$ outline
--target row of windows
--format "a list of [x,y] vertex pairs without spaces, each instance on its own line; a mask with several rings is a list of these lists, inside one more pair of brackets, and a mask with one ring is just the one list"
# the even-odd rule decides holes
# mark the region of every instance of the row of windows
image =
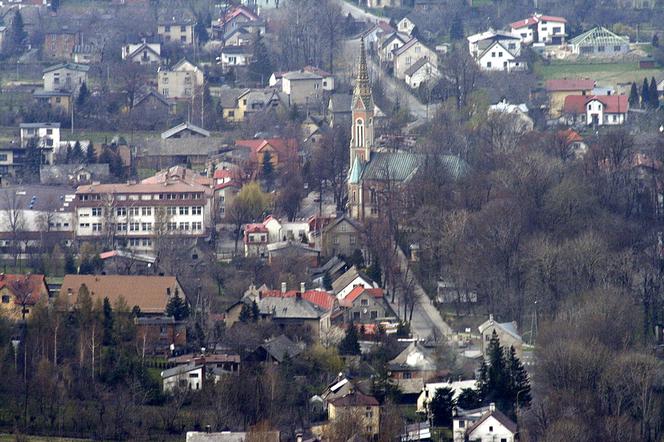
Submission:
[[[116,216],[139,216],[152,216],[153,212],[153,207],[117,207],[115,211]],[[201,215],[203,210],[202,206],[195,206],[191,207],[187,206],[178,207],[170,206],[167,209],[167,215],[177,215],[178,213],[181,215]],[[104,210],[103,208],[92,208],[92,216],[98,217],[103,216]],[[84,217],[89,215],[84,213],[79,216]]]
[[[131,194],[127,195],[125,194],[115,195],[115,198],[119,201],[132,200],[136,201],[141,200],[145,201],[150,200],[165,200],[188,199],[202,199],[202,193],[166,193],[162,194]],[[101,200],[102,194],[79,194],[79,200],[84,201],[90,201]]]
[[130,238],[128,242],[130,247],[138,247],[142,246],[144,247],[148,247],[152,246],[152,239],[146,238]]

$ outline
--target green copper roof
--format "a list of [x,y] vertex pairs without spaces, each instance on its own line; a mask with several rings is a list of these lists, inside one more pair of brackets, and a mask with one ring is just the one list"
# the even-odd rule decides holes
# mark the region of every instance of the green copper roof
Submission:
[[349,177],[348,179],[350,184],[358,184],[360,180],[362,173],[362,167],[359,160],[359,157],[356,156],[350,171],[349,173]]

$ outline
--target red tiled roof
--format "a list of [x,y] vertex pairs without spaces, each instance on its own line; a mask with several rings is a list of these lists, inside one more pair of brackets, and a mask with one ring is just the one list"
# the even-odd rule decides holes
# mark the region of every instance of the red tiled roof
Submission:
[[238,5],[226,14],[223,18],[219,19],[219,23],[222,25],[226,23],[239,15],[243,15],[251,21],[255,21],[259,18],[252,12],[248,9],[242,6]]
[[235,187],[240,188],[241,186],[242,185],[238,182],[234,180],[233,180],[231,181],[230,181],[215,185],[215,190],[220,190],[224,189],[228,187]]
[[331,75],[330,73],[319,68],[314,66],[304,66],[303,71],[316,74],[321,76],[322,77],[330,77]]
[[565,140],[566,143],[570,144],[576,142],[581,142],[584,140],[582,136],[575,131],[571,129],[565,129],[567,130],[559,131],[558,134],[561,138]]
[[532,16],[526,19],[511,23],[509,27],[516,29],[535,24],[541,21],[564,23],[568,23],[566,19],[562,17],[541,15],[543,16]]
[[232,178],[230,179],[238,178],[240,174],[240,172],[239,168],[235,167],[234,168],[228,169],[219,169],[215,170],[213,177],[215,180],[220,179],[221,179]]
[[238,147],[251,149],[251,153],[252,159],[256,160],[258,153],[262,151],[265,147],[269,145],[276,151],[278,156],[284,158],[297,156],[297,140],[293,139],[272,138],[270,139],[258,139],[236,140],[235,146]]
[[15,289],[26,283],[26,289],[30,289],[31,291],[26,300],[26,305],[34,305],[40,300],[43,293],[47,293],[47,289],[44,275],[36,274],[30,274],[26,275],[20,274],[0,274],[0,290],[7,288],[10,292],[16,296]]
[[595,86],[595,81],[588,79],[554,79],[550,80],[546,80],[545,87],[548,92],[571,91],[577,91],[592,90]]
[[604,106],[604,113],[627,113],[629,106],[628,97],[624,95],[596,95],[592,96],[572,95],[565,97],[563,109],[564,113],[573,114],[582,114],[586,112],[586,105],[592,101],[600,101]]
[[245,233],[267,233],[268,231],[266,227],[261,223],[255,223],[251,224],[247,224],[245,227]]
[[383,298],[383,288],[371,288],[367,289],[362,286],[358,286],[352,289],[347,296],[340,302],[342,306],[351,307],[354,301],[361,295],[365,292],[371,296],[375,298]]
[[[303,299],[318,306],[327,311],[333,310],[336,298],[329,293],[321,290],[308,290],[300,294]],[[281,297],[288,298],[297,296],[301,292],[294,290],[289,290],[284,293],[279,290],[272,290],[260,293],[260,297]]]

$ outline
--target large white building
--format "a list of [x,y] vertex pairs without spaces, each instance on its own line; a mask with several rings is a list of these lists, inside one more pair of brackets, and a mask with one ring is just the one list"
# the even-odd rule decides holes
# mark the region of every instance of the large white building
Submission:
[[559,45],[565,42],[567,20],[563,17],[549,16],[536,13],[530,17],[510,24],[512,33],[520,37],[523,44],[537,43]]
[[100,240],[110,245],[148,251],[155,247],[155,238],[170,235],[195,239],[207,236],[212,225],[213,195],[212,187],[205,182],[206,178],[196,175],[190,170],[179,167],[175,167],[138,183],[118,184],[96,184],[79,186],[76,191],[76,197],[74,203],[76,210],[75,233],[78,240]]
[[527,66],[526,62],[520,59],[521,51],[521,41],[520,37],[508,32],[489,30],[488,31],[472,35],[467,38],[469,51],[470,55],[474,58],[481,70],[488,71],[512,71],[525,70]]
[[42,163],[52,165],[54,153],[60,146],[60,123],[22,123],[20,126],[20,131],[21,147],[25,149],[31,140],[35,140],[37,144],[37,148],[42,152]]

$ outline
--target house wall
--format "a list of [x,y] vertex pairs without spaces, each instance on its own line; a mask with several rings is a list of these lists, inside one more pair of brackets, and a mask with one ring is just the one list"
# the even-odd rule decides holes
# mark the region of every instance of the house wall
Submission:
[[336,295],[337,299],[341,300],[345,298],[356,286],[360,285],[366,288],[374,288],[371,284],[363,279],[358,275],[349,285],[339,291]]
[[580,45],[572,45],[572,53],[577,55],[600,58],[605,57],[611,57],[617,55],[624,54],[629,51],[629,44],[622,44],[606,46],[598,45],[587,42]]
[[338,419],[343,419],[345,414],[347,416],[359,417],[362,421],[363,428],[357,430],[375,436],[377,436],[379,432],[380,422],[380,407],[376,406],[360,406],[336,407],[331,402],[328,406],[328,417],[329,421],[333,422]]
[[505,71],[509,70],[509,65],[515,57],[506,49],[500,45],[496,45],[481,57],[478,61],[480,68],[485,71]]
[[548,92],[549,102],[549,114],[551,118],[559,118],[563,114],[564,102],[566,97],[572,95],[590,95],[592,92],[591,88],[586,90],[578,90],[562,91]]
[[192,97],[202,85],[204,80],[201,70],[191,71],[178,71],[160,70],[157,75],[158,81],[158,91],[167,98],[178,99],[188,99]]
[[188,371],[178,375],[163,379],[163,392],[171,392],[178,386],[183,389],[198,390],[203,389],[204,375],[204,367],[201,367],[194,370]]
[[404,18],[398,23],[397,28],[398,31],[410,35],[415,27],[415,25],[410,19]]
[[137,64],[148,66],[150,65],[155,66],[161,64],[161,56],[147,49],[143,49],[143,50],[135,54],[131,57],[130,61]]
[[305,79],[291,80],[287,78],[282,78],[282,91],[289,95],[291,105],[292,104],[303,105],[309,102],[317,102],[322,96],[322,78],[312,79]]
[[[21,306],[20,304],[16,303],[16,298],[9,288],[5,286],[0,291],[0,314],[6,318],[14,319],[15,320],[22,319]],[[46,286],[42,286],[39,291],[41,300],[47,300],[49,295]],[[26,319],[30,318],[33,307],[33,305],[27,305],[25,309],[26,311]]]
[[406,70],[420,59],[424,57],[430,60],[436,66],[438,62],[436,53],[422,44],[421,42],[417,42],[405,51],[397,56],[394,57],[394,76],[399,79],[404,79]]
[[193,24],[186,24],[182,25],[178,24],[160,24],[158,27],[158,34],[163,42],[175,42],[184,45],[190,45],[194,43]]
[[249,60],[250,56],[248,54],[226,53],[222,52],[222,67],[226,68],[234,66],[245,66],[249,64]]
[[76,91],[81,87],[82,83],[87,82],[88,80],[87,72],[65,68],[61,68],[56,70],[48,72],[43,75],[43,86],[45,91],[57,91],[61,90]]
[[361,247],[360,242],[359,233],[353,225],[346,221],[342,221],[341,223],[329,229],[324,230],[322,236],[322,251],[323,255],[329,257],[338,255],[351,256],[354,251]]
[[472,433],[468,435],[469,440],[480,442],[494,442],[498,441],[503,442],[514,442],[514,435],[497,420],[492,415],[479,425]]
[[564,41],[566,29],[566,24],[561,22],[554,22],[540,21],[537,23],[538,31],[538,42],[548,44],[554,43],[553,41],[556,37],[561,41],[555,44],[562,44]]
[[482,334],[481,343],[481,349],[485,359],[488,359],[488,350],[490,341],[495,330],[500,341],[500,345],[508,350],[512,345],[516,352],[517,357],[521,359],[522,357],[522,340],[515,338],[512,334],[508,333],[495,323],[487,327]]
[[427,63],[419,69],[411,76],[406,76],[405,81],[411,88],[416,89],[420,86],[421,83],[429,81],[430,79],[439,77],[439,73],[437,69],[433,66]]
[[42,52],[42,56],[45,58],[55,60],[64,60],[69,58],[75,46],[81,43],[81,38],[80,33],[47,33],[45,36]]
[[367,0],[367,8],[374,8],[378,9],[383,8],[398,8],[402,7],[402,0]]
[[375,323],[377,319],[386,317],[387,308],[383,298],[376,298],[366,293],[364,293],[353,301],[353,305],[344,311],[344,317],[346,322],[365,324]]

